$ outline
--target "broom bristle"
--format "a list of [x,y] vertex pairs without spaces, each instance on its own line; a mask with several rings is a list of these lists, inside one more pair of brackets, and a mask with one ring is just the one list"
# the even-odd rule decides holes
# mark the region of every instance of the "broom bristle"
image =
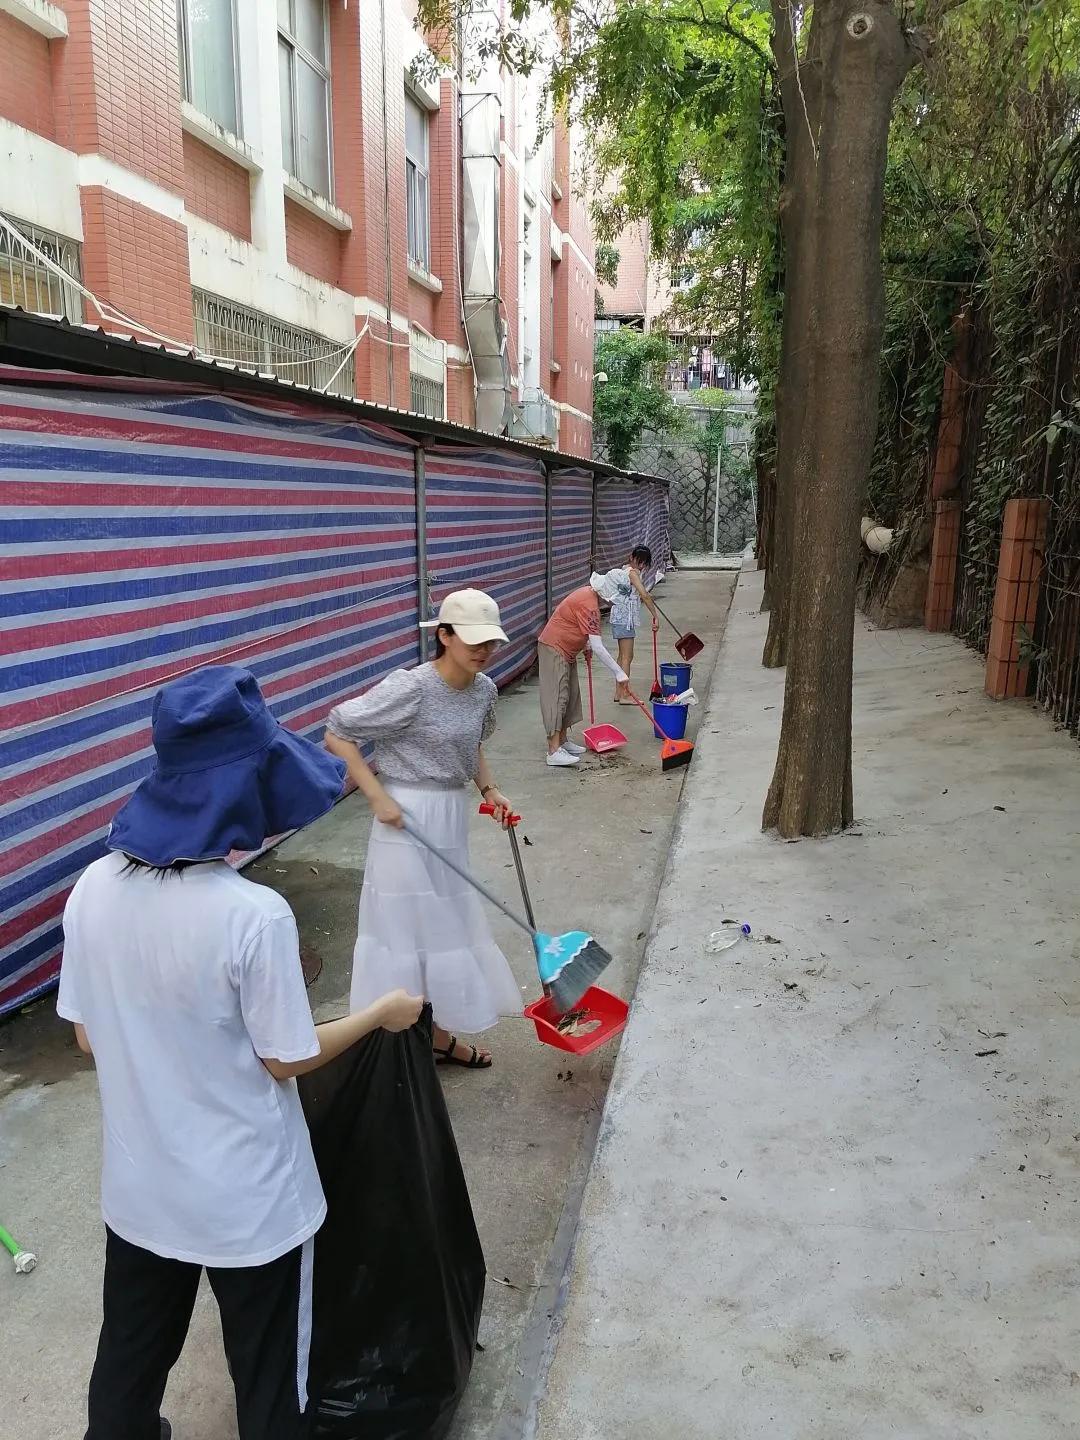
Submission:
[[662,764],[662,770],[666,772],[689,764],[692,758],[694,747],[691,742],[681,741],[666,741],[661,750]]
[[552,999],[555,1010],[560,1014],[564,1014],[576,1004],[611,962],[612,956],[591,937],[589,941],[562,969],[548,985],[548,992]]

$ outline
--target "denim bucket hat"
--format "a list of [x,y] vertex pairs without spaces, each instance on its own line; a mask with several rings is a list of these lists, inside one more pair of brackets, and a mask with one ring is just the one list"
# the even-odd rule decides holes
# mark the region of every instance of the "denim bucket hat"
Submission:
[[206,861],[260,848],[267,840],[303,826],[327,812],[343,792],[346,769],[340,761],[281,725],[269,711],[254,675],[240,666],[227,665],[204,668],[164,686],[155,697],[151,723],[157,765],[115,816],[107,845],[152,865],[165,866],[179,860]]

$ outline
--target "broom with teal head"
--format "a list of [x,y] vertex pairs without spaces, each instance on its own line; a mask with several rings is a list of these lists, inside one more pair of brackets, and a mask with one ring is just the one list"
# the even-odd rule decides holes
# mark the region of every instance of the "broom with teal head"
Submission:
[[403,825],[409,835],[438,858],[531,938],[541,982],[559,1014],[563,1014],[572,1009],[611,961],[612,957],[592,936],[581,930],[554,934],[541,931],[521,918],[464,868],[429,841],[416,827],[410,817],[403,815]]

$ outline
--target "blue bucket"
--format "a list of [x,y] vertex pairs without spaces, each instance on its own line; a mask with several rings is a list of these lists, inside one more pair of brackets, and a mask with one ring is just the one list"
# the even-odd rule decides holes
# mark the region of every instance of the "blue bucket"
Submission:
[[652,708],[657,738],[683,739],[685,735],[689,707],[684,704],[674,704],[654,701]]
[[693,667],[689,663],[665,662],[660,666],[660,681],[662,691],[666,694],[680,694],[690,687]]

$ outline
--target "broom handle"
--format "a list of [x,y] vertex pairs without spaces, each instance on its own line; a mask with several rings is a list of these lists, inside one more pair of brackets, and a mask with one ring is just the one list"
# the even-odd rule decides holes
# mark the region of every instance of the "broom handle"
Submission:
[[646,707],[634,693],[632,690],[628,690],[630,697],[646,717],[653,729],[655,735],[657,728],[655,718],[651,715]]
[[670,619],[655,601],[655,598],[653,602],[658,612],[675,633],[681,637],[682,633],[679,629]]
[[658,648],[657,633],[657,627],[652,627],[652,642],[654,665],[654,684],[659,690]]
[[536,927],[536,922],[523,865],[515,828],[511,825],[508,830],[513,859],[519,882],[528,921],[535,933]]
[[410,818],[403,814],[403,827],[410,836],[439,859],[449,868],[479,893],[504,915],[534,940],[537,932],[524,921],[471,874],[428,840],[416,827]]
[[[522,817],[512,812],[506,825],[511,847],[513,859],[529,924],[536,930],[536,922],[517,838],[516,828]],[[489,803],[482,803],[479,808],[479,814],[495,816],[495,806]]]

